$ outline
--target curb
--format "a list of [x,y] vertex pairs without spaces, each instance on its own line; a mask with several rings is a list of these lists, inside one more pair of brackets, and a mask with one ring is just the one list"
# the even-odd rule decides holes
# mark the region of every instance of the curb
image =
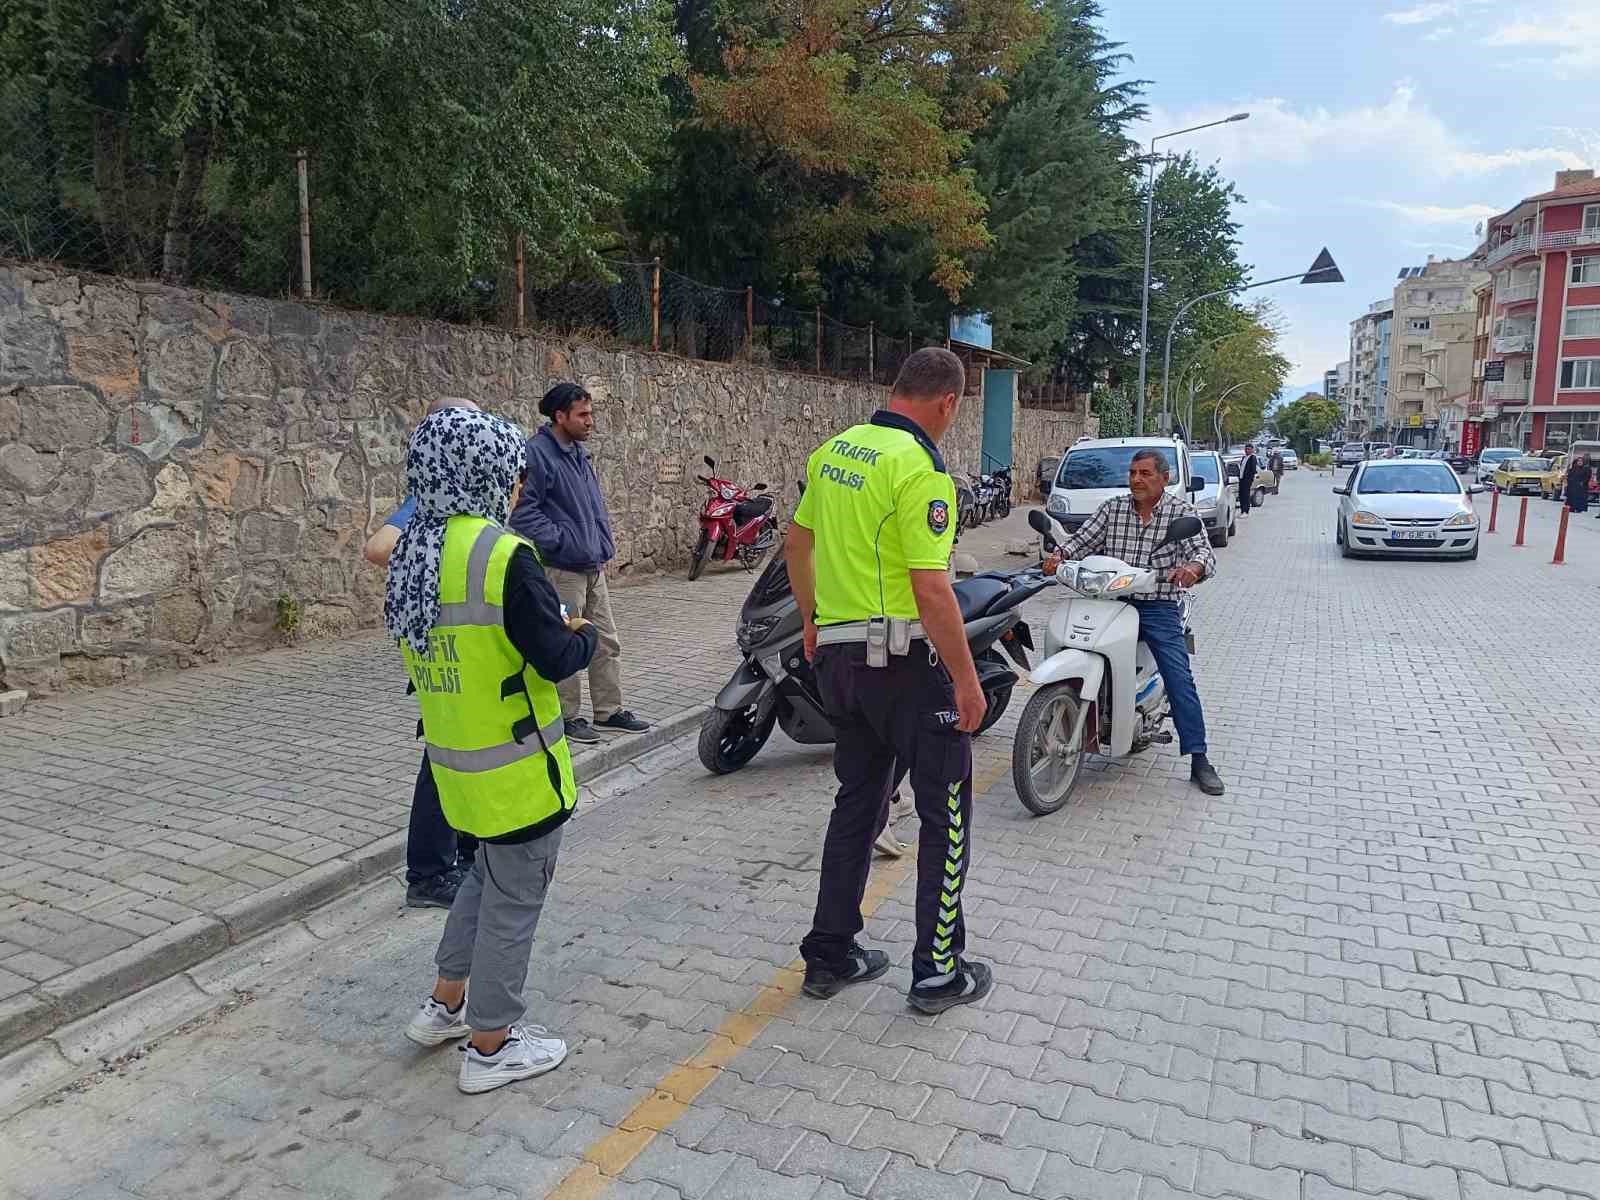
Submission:
[[[404,861],[407,834],[400,830],[207,915],[198,915],[95,962],[82,966],[0,1002],[0,1058],[9,1055],[61,1027],[193,967],[223,951],[295,919],[360,886],[395,871]],[[584,784],[678,738],[699,725],[707,706],[698,705],[682,710],[639,735],[608,737],[608,741],[574,755],[574,775]]]

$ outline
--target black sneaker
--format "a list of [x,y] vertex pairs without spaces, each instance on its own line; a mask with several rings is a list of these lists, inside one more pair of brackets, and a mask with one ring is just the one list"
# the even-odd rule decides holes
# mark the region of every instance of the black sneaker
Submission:
[[1191,755],[1191,781],[1208,795],[1219,796],[1224,794],[1225,787],[1220,777],[1204,754]]
[[583,744],[597,744],[600,739],[594,728],[586,718],[577,717],[564,723],[565,735],[570,741]]
[[977,1001],[988,993],[992,985],[992,970],[984,963],[961,960],[953,978],[939,986],[927,987],[913,985],[907,996],[908,1005],[927,1014],[936,1014],[958,1005]]
[[405,902],[406,906],[415,908],[434,907],[449,909],[452,905],[463,876],[453,870],[409,885],[407,889]]
[[619,710],[606,718],[595,722],[595,728],[602,730],[635,733],[643,732],[649,729],[650,725],[627,710]]
[[889,969],[890,961],[886,953],[878,950],[869,950],[853,944],[848,954],[845,970],[841,972],[819,964],[807,963],[802,989],[806,995],[820,999],[830,998],[846,986],[875,979],[881,976]]

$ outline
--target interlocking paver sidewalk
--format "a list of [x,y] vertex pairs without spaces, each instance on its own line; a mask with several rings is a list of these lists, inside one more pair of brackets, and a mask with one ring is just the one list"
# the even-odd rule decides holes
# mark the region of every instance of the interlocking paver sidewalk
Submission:
[[[7,835],[0,849],[0,1022],[30,1014],[24,1033],[49,1020],[41,999],[68,1017],[165,974],[272,918],[262,904],[312,885],[335,891],[362,872],[392,865],[406,822],[418,757],[414,710],[398,655],[380,634],[260,654],[127,686],[30,703],[22,715],[0,721],[0,818]],[[735,661],[734,618],[752,579],[743,569],[716,569],[696,583],[666,578],[613,589],[614,607],[624,648],[625,702],[657,722],[705,704],[724,682]],[[102,966],[115,954],[127,987],[102,978]],[[574,746],[578,771],[596,761],[596,750]],[[131,961],[153,953],[157,959],[140,972]]]

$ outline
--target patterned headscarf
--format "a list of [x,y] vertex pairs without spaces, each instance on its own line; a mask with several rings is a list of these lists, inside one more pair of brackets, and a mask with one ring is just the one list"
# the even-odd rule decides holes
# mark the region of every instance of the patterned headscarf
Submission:
[[408,493],[417,501],[414,514],[401,534],[390,557],[384,611],[385,628],[391,636],[407,641],[419,653],[427,653],[429,634],[439,615],[439,575],[447,519],[457,515],[478,516],[504,526],[509,517],[511,495],[524,470],[526,459],[525,437],[517,425],[480,411],[451,406],[429,415],[418,425],[410,441],[407,456]]

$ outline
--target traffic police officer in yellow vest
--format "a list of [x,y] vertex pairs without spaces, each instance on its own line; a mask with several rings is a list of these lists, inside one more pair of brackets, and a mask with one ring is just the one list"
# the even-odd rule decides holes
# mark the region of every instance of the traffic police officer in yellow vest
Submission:
[[813,927],[802,943],[805,994],[825,999],[847,985],[880,977],[890,966],[887,954],[856,942],[876,825],[894,780],[896,761],[907,764],[920,822],[915,946],[908,1003],[927,1014],[977,1000],[991,988],[991,969],[965,957],[961,894],[971,855],[971,735],[986,708],[948,572],[955,531],[955,491],[936,444],[953,422],[964,391],[964,367],[949,350],[928,348],[910,354],[899,372],[887,409],[829,439],[810,456],[806,487],[784,549],[793,590],[805,617],[806,650],[815,665],[820,694],[836,729],[835,766],[839,786],[824,845]]
[[525,983],[532,943],[553,873],[564,824],[574,810],[577,794],[555,683],[588,665],[597,645],[597,631],[581,619],[568,621],[531,543],[504,528],[525,471],[525,437],[515,425],[480,411],[447,407],[426,417],[413,434],[407,456],[408,490],[417,507],[390,556],[385,606],[385,628],[398,639],[421,710],[420,731],[449,826],[481,840],[474,867],[457,890],[436,955],[437,984],[404,1031],[411,1040],[428,1047],[467,1038],[457,1082],[463,1092],[483,1092],[554,1069],[566,1057],[566,1045],[539,1026],[523,1023]]

